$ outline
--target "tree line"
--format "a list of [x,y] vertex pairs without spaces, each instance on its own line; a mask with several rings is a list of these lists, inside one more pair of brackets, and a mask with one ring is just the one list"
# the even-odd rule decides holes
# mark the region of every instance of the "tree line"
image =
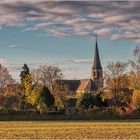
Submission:
[[[63,77],[63,73],[58,67],[52,66],[43,65],[38,67],[38,68],[31,71],[30,70],[27,64],[24,64],[20,73],[20,84],[15,81],[9,73],[8,69],[0,64],[0,110],[15,110],[19,111],[20,110],[37,110],[41,112],[47,112],[51,107],[64,108],[66,105],[70,97],[72,97],[71,91],[69,89],[68,85],[66,85],[62,82]],[[127,62],[114,62],[108,63],[106,67],[104,72],[104,76],[102,80],[104,81],[104,86],[100,88],[93,93],[82,93],[77,96],[77,107],[84,107],[84,109],[92,108],[95,106],[101,107],[105,107],[110,106],[109,104],[115,108],[124,108],[124,109],[128,108],[131,110],[140,110],[140,48],[136,47],[133,52],[134,59]],[[95,97],[95,92],[97,93]]]

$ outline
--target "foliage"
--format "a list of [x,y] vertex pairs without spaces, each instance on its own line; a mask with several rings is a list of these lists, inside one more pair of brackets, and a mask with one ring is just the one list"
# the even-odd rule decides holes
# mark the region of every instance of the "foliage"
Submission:
[[133,52],[134,56],[134,60],[130,61],[131,67],[133,69],[131,69],[129,77],[130,81],[130,87],[134,90],[140,90],[140,81],[139,83],[140,79],[140,48],[138,47],[136,47]]
[[23,64],[25,65],[21,68],[23,69],[20,74],[21,84],[23,84],[23,80],[26,78],[26,74],[27,76],[30,72],[28,67],[27,64]]
[[5,98],[3,94],[0,94],[0,109],[1,111],[4,107],[5,102]]
[[22,85],[24,90],[25,96],[28,96],[30,94],[32,87],[32,77],[29,69],[27,65],[28,64],[23,64],[25,65],[21,68],[23,69],[20,74],[21,82]]
[[27,101],[34,106],[37,106],[39,102],[38,100],[39,100],[41,89],[42,91],[42,85],[38,84],[34,84],[33,87],[33,88],[30,94],[27,98]]
[[132,104],[134,109],[136,109],[140,108],[140,90],[135,90],[133,93],[132,100]]
[[[112,93],[113,99],[115,106],[116,107],[123,105],[124,104],[120,103],[120,98],[122,98],[124,103],[124,99],[126,98],[130,98],[129,89],[129,79],[126,73],[127,64],[122,62],[115,62],[117,63],[112,62],[107,65],[107,69],[105,75],[106,89],[110,92],[108,93]],[[125,92],[126,89],[128,92],[128,94],[124,94]]]
[[91,93],[82,93],[80,97],[78,98],[78,102],[77,103],[78,107],[84,107],[85,109],[92,108],[94,107],[92,106],[98,106],[96,107],[102,106],[102,99],[99,94]]
[[41,112],[45,112],[43,111],[47,112],[48,108],[52,106],[53,105],[54,105],[55,100],[53,96],[50,92],[48,88],[39,84],[35,83],[37,84],[34,84],[33,88],[29,96],[26,98],[28,102],[29,103],[33,105],[35,109],[41,110],[39,111]]
[[58,104],[56,105],[60,106],[60,107],[65,105],[68,98],[71,92],[70,91],[67,85],[66,86],[63,82],[59,81],[56,81],[54,85],[53,92],[52,94],[54,95],[56,100]]
[[18,103],[18,99],[17,96],[13,95],[9,96],[7,96],[5,97],[5,101],[4,104],[5,102],[4,109],[7,110],[11,110],[15,108],[17,110]]
[[40,99],[48,108],[52,106],[53,104],[54,106],[55,100],[54,96],[50,93],[49,89],[45,86],[44,85],[40,93]]
[[56,105],[58,105],[60,107],[64,106],[65,103],[67,99],[67,97],[70,93],[70,92],[67,85],[66,85],[62,82],[61,82],[63,75],[61,71],[58,67],[43,65],[44,66],[40,66],[38,69],[34,69],[32,72],[32,76],[34,84],[35,83],[41,84],[47,87],[48,87],[48,88],[55,98],[56,100]]
[[26,76],[23,80],[24,89],[25,95],[25,96],[29,96],[31,92],[32,88],[32,78],[30,73],[27,75]]

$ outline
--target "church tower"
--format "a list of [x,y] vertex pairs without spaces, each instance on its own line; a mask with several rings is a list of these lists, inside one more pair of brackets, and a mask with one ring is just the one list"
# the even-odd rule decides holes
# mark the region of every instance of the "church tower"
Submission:
[[100,60],[98,47],[97,38],[97,34],[96,36],[96,41],[95,48],[94,57],[94,61],[92,69],[92,79],[95,83],[97,87],[100,87],[104,85],[102,84],[103,82],[102,83],[103,72]]

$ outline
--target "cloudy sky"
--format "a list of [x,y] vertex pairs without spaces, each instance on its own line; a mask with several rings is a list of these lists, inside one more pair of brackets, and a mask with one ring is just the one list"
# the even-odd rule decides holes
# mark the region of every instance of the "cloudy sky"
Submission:
[[9,70],[15,79],[19,79],[19,72],[24,62],[28,64],[31,70],[43,64],[59,66],[63,71],[65,78],[70,79],[77,78],[89,78],[93,61],[93,57],[95,44],[95,34],[98,33],[98,42],[101,60],[103,66],[104,68],[109,61],[126,61],[133,58],[133,49],[140,44],[140,2],[124,1],[126,2],[104,1],[89,2],[79,1],[57,1],[35,0],[0,0],[0,63],[8,67]]

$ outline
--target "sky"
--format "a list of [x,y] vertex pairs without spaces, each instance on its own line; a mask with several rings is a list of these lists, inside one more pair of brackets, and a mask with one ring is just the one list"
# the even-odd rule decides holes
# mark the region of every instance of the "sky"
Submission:
[[91,68],[93,64],[95,41],[95,33],[98,37],[98,44],[101,62],[104,70],[109,62],[121,61],[126,62],[131,59],[133,59],[133,51],[136,46],[140,47],[140,1],[67,1],[57,1],[35,0],[1,0],[0,3],[0,64],[1,64],[7,67],[13,77],[18,81],[21,69],[24,63],[27,63],[31,71],[41,65],[49,65],[58,66],[62,71],[64,75],[64,79],[77,79],[90,78],[91,74]]

